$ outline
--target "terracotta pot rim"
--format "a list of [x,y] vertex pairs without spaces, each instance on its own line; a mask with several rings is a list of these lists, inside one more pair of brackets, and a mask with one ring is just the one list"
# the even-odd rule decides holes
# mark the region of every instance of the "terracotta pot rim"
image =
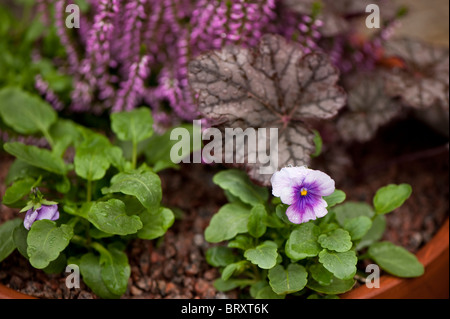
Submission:
[[[449,241],[449,219],[448,216],[445,222],[438,232],[416,255],[421,263],[425,266],[426,269],[438,258],[447,252],[447,257],[448,259]],[[403,279],[387,275],[383,275],[380,280],[380,286],[383,288],[375,289],[370,289],[365,286],[361,286],[351,291],[340,296],[342,299],[366,299],[377,298],[384,292],[390,289],[393,289],[409,279]],[[38,299],[38,298],[18,292],[5,286],[0,283],[0,299]]]

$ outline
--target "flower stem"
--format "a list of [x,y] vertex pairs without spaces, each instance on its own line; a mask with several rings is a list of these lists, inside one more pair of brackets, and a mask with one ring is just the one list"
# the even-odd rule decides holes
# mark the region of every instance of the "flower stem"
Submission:
[[48,130],[44,129],[41,130],[43,131],[41,131],[45,138],[48,142],[51,148],[53,149],[54,145],[54,141],[50,134],[49,134]]

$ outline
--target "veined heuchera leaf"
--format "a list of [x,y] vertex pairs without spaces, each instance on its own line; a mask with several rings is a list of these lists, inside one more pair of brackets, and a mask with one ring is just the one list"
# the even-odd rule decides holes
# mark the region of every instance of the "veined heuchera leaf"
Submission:
[[448,111],[449,105],[449,49],[436,47],[413,39],[402,38],[387,42],[385,49],[385,56],[389,58],[400,58],[405,64],[401,67],[393,69],[387,78],[387,91],[390,96],[399,96],[406,105],[419,109],[428,108],[435,105],[439,105]]
[[348,112],[339,116],[337,124],[337,128],[342,138],[348,142],[353,141],[357,141],[362,143],[371,140],[375,135],[378,129],[389,122],[401,112],[401,106],[398,101],[387,95],[385,88],[385,80],[381,73],[378,72],[373,74],[370,73],[358,75],[355,86],[348,90]]
[[[278,128],[278,141],[279,167],[290,165],[305,165],[309,163],[311,154],[315,153],[314,132],[305,124],[314,119],[328,119],[335,116],[346,101],[346,94],[337,84],[339,77],[338,71],[324,54],[318,53],[305,55],[299,46],[288,42],[280,36],[266,35],[261,40],[258,48],[250,49],[234,46],[229,46],[220,51],[209,52],[192,61],[189,66],[189,74],[190,84],[197,97],[200,112],[206,117],[220,123],[222,128],[239,128],[243,130],[250,128]],[[244,160],[250,178],[265,185],[270,185],[270,175],[262,175],[258,172],[262,165],[258,159],[256,165]]]

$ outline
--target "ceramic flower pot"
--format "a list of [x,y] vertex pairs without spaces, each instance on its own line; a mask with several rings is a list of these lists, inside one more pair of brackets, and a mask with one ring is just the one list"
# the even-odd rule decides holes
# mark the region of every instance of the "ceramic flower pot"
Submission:
[[[424,246],[417,254],[418,259],[423,263],[426,269],[424,275],[418,278],[408,279],[403,279],[394,277],[387,275],[381,277],[380,282],[380,288],[369,289],[364,285],[357,288],[341,296],[344,299],[445,299],[449,298],[449,221],[448,218],[439,231],[428,244]],[[34,299],[34,297],[23,294],[6,287],[0,284],[0,299]]]
[[348,299],[445,299],[449,298],[449,220],[447,219],[443,226],[430,242],[421,249],[416,255],[420,261],[425,267],[425,272],[423,276],[411,279],[403,279],[387,275],[381,277],[380,282],[380,288],[369,288],[363,285],[341,296],[341,298]]

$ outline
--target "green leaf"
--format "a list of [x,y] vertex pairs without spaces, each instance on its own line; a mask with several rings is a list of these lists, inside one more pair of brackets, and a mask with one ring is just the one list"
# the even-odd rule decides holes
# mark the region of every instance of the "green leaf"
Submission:
[[333,282],[334,275],[325,268],[322,264],[318,263],[314,264],[309,267],[309,271],[311,275],[319,284],[324,286],[329,285]]
[[320,235],[318,239],[319,244],[324,248],[329,250],[333,250],[339,252],[345,252],[351,249],[353,244],[351,240],[350,234],[345,230],[339,228],[325,234]]
[[286,255],[294,261],[302,260],[308,257],[314,257],[318,255],[322,249],[317,241],[320,234],[320,228],[310,221],[309,223],[302,224],[295,228],[290,235],[286,243],[285,249]]
[[134,234],[143,227],[143,224],[138,216],[128,216],[125,209],[125,204],[121,201],[117,199],[111,199],[106,202],[98,202],[93,204],[89,211],[87,216],[89,221],[98,229],[106,233],[118,235],[125,235]]
[[101,274],[102,268],[100,264],[100,257],[95,255],[92,253],[87,253],[81,257],[79,266],[80,270],[83,280],[90,289],[98,296],[105,299],[118,299],[121,295],[117,295],[110,292],[103,281]]
[[3,223],[0,227],[0,262],[7,258],[16,248],[13,238],[13,233],[16,227],[20,226],[23,222],[19,219],[14,219]]
[[383,237],[386,227],[386,217],[383,215],[379,215],[374,218],[374,219],[372,223],[372,226],[365,236],[363,236],[363,237],[357,245],[355,249],[360,250],[371,245],[373,243],[379,240]]
[[[158,170],[164,169],[166,167],[178,167],[175,163],[179,163],[191,153],[201,150],[201,143],[194,143],[194,137],[197,136],[201,139],[201,130],[199,126],[188,124],[183,124],[161,135],[154,134],[148,141],[145,141],[145,153],[147,161],[150,165],[154,166],[155,170],[158,166]],[[181,140],[171,140],[171,134],[174,129],[185,129],[189,138]],[[180,152],[175,154],[171,154],[171,150],[176,144]]]
[[57,114],[50,105],[38,97],[30,94],[18,88],[8,87],[0,90],[0,115],[3,119],[4,123],[17,132],[21,134],[25,134],[29,135],[41,132],[46,134],[51,126],[57,119]]
[[360,239],[364,237],[372,227],[372,221],[369,217],[363,216],[358,216],[360,217],[353,218],[346,221],[345,224],[344,229],[348,231],[350,235],[352,240],[355,241]]
[[233,254],[233,250],[227,247],[220,246],[216,246],[208,249],[206,253],[206,260],[211,266],[216,267],[224,267],[236,261],[236,255]]
[[347,220],[357,217],[361,216],[365,216],[371,218],[375,216],[375,212],[373,210],[371,206],[366,203],[362,202],[347,202],[343,204],[333,208],[333,212],[335,213],[336,219],[340,225],[340,226],[344,227]]
[[346,198],[346,194],[343,191],[339,190],[335,190],[334,193],[328,196],[323,197],[326,202],[327,202],[328,206],[327,208],[329,209],[335,206],[344,202]]
[[240,279],[232,279],[224,280],[221,278],[215,280],[213,284],[217,291],[225,292],[233,290],[239,287],[243,288],[243,287],[247,286],[253,282],[252,280]]
[[162,198],[161,181],[158,175],[154,173],[144,166],[136,170],[120,173],[114,176],[111,180],[111,186],[108,188],[102,188],[102,194],[116,193],[120,192],[127,195],[135,196],[141,203],[144,207],[150,210],[156,210],[159,206]]
[[282,265],[278,265],[273,268],[269,270],[268,276],[270,285],[275,293],[279,295],[283,295],[297,292],[301,290],[306,286],[308,274],[306,270],[303,266],[296,264],[291,264],[285,269]]
[[131,272],[130,267],[127,256],[124,252],[119,250],[111,244],[109,245],[107,250],[105,249],[100,250],[101,277],[107,288],[112,294],[120,296],[126,292],[128,284],[128,280],[130,276]]
[[115,113],[111,114],[111,127],[113,131],[121,141],[132,141],[135,143],[142,141],[149,138],[153,135],[153,120],[150,109],[145,107],[143,107],[131,111],[125,112]]
[[213,182],[219,186],[223,189],[229,191],[233,195],[239,198],[243,202],[253,206],[260,204],[264,204],[268,199],[268,192],[267,188],[260,187],[252,183],[246,173],[242,171],[238,170],[228,170],[217,173],[213,178]]
[[14,182],[21,179],[32,178],[37,179],[41,176],[48,174],[50,174],[41,169],[31,165],[17,158],[12,164],[9,169],[7,177],[5,181],[5,185],[9,185]]
[[407,184],[396,185],[392,184],[378,190],[373,200],[375,210],[377,214],[386,214],[391,212],[397,208],[403,205],[404,202],[411,196],[412,192],[412,187]]
[[174,212],[167,208],[161,207],[156,211],[152,212],[148,211],[142,212],[139,216],[143,224],[143,228],[138,231],[137,236],[142,239],[152,240],[160,237],[164,235],[167,231],[173,224],[175,220]]
[[342,294],[351,290],[355,284],[355,280],[351,279],[347,280],[343,280],[336,278],[334,278],[331,284],[327,285],[322,285],[313,279],[308,280],[308,282],[307,287],[310,289],[323,294],[329,294],[331,295]]
[[238,275],[242,273],[247,267],[250,264],[246,261],[240,261],[227,265],[222,272],[222,274],[221,279],[225,281],[226,281],[234,275]]
[[98,134],[89,134],[83,142],[76,149],[76,153],[74,159],[75,170],[76,174],[84,179],[91,181],[99,180],[103,178],[111,164],[111,159],[109,155],[109,151],[112,146],[107,138]]
[[234,238],[237,234],[244,233],[248,231],[247,227],[250,215],[250,210],[247,208],[239,204],[234,203],[232,204],[228,204],[222,207],[212,218],[210,224],[205,231],[205,237],[208,242],[212,243],[216,243]]
[[285,295],[277,295],[266,281],[260,281],[255,284],[252,285],[250,289],[251,296],[255,299],[266,299],[264,300],[271,299],[284,299]]
[[67,258],[65,254],[63,253],[61,253],[56,260],[52,261],[48,266],[43,269],[43,271],[47,274],[58,274],[62,273],[65,269],[67,265]]
[[234,248],[242,250],[246,250],[251,248],[255,246],[254,243],[254,239],[248,235],[246,235],[240,234],[242,235],[237,235],[234,239],[229,241],[228,246],[230,248]]
[[278,247],[276,243],[272,241],[266,241],[258,246],[254,248],[246,250],[244,254],[245,258],[254,264],[263,269],[269,269],[273,268],[276,264],[278,255]]
[[46,149],[41,149],[35,146],[27,145],[17,142],[12,143],[6,143],[4,146],[5,151],[19,159],[28,164],[59,175],[65,175],[67,170],[64,161],[60,158],[54,155],[53,153]]
[[31,189],[34,185],[36,181],[32,178],[28,178],[21,180],[17,181],[11,186],[7,189],[4,196],[1,202],[5,205],[11,205],[17,202],[27,195],[31,192]]
[[14,229],[12,237],[15,245],[20,253],[27,259],[29,259],[29,257],[27,251],[28,246],[27,242],[28,232],[29,232],[23,225],[23,223],[21,223]]
[[358,260],[354,251],[340,252],[335,252],[324,249],[319,255],[319,262],[329,271],[336,277],[343,280],[347,280],[353,278],[357,271],[356,266]]
[[45,268],[53,261],[57,259],[59,255],[68,245],[74,234],[72,226],[64,225],[58,227],[54,221],[46,220],[41,220],[34,222],[28,234],[27,241],[28,246],[27,251],[31,265],[36,268],[41,269]]
[[390,242],[381,242],[373,244],[369,247],[368,254],[382,269],[391,274],[398,277],[407,278],[418,277],[424,274],[424,266],[419,261],[416,256],[402,247],[394,245]]
[[257,204],[259,205],[254,206],[251,211],[248,223],[248,230],[249,234],[256,238],[258,238],[264,235],[266,231],[267,227],[265,223],[267,214],[265,207],[261,204]]

